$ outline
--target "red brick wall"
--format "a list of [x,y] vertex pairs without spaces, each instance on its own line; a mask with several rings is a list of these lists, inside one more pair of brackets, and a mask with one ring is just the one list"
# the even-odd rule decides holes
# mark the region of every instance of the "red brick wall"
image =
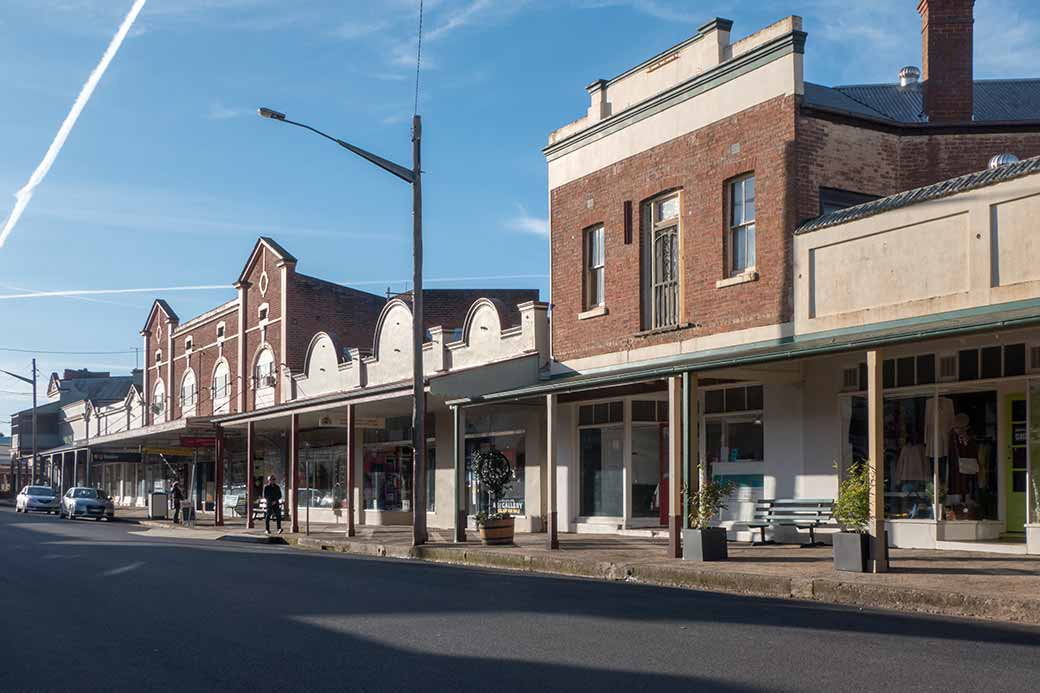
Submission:
[[[275,403],[282,402],[281,364],[285,363],[285,355],[281,341],[281,313],[282,269],[278,266],[280,258],[263,246],[256,259],[244,277],[249,284],[247,295],[247,307],[244,320],[245,362],[243,387],[245,392],[245,412],[254,410],[256,383],[254,371],[261,344],[267,344],[274,351],[276,367]],[[267,325],[260,329],[259,309],[265,302],[268,306]],[[267,276],[266,292],[261,293],[261,280],[265,271]],[[295,272],[291,263],[286,269],[290,276]]]
[[340,357],[344,347],[356,347],[366,351],[371,349],[376,321],[386,302],[385,297],[338,285],[296,273],[292,273],[290,281],[287,306],[288,314],[286,363],[294,374],[303,373],[308,348],[316,333],[325,332],[329,334]]
[[[236,411],[234,374],[237,368],[237,336],[238,304],[193,327],[176,333],[174,339],[175,352],[171,418],[180,418],[183,414],[180,397],[181,383],[189,365],[195,371],[198,400],[195,416],[210,416],[213,412],[212,378],[214,369],[221,356],[227,360],[232,377],[230,412]],[[225,323],[225,337],[222,343],[217,342],[217,325],[221,322]],[[185,341],[190,335],[193,345],[191,354],[186,356]]]
[[971,123],[973,110],[973,7],[976,0],[920,0],[918,10],[922,18],[922,74],[924,95],[924,110],[932,123]]
[[[778,97],[551,190],[552,331],[554,357],[565,360],[664,343],[698,336],[779,323],[790,319],[792,286],[790,267],[793,181],[796,104],[794,97]],[[641,235],[639,231],[640,203],[663,192],[681,189],[680,271],[683,278],[680,329],[654,334],[641,334]],[[716,289],[716,282],[726,277],[726,186],[730,178],[752,172],[756,175],[756,245],[759,280]],[[605,228],[605,299],[608,315],[582,320],[583,229],[601,222]],[[632,244],[624,244],[624,201],[633,203]]]

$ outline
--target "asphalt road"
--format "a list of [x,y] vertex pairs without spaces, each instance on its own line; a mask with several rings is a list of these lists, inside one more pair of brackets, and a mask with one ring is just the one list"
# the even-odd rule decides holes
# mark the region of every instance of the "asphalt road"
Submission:
[[0,690],[350,690],[385,691],[706,690],[1037,691],[1040,687],[1040,630],[985,623],[868,612],[782,601],[316,553],[232,542],[154,539],[138,535],[144,528],[125,523],[69,522],[46,516],[22,516],[5,506],[0,509],[0,615]]

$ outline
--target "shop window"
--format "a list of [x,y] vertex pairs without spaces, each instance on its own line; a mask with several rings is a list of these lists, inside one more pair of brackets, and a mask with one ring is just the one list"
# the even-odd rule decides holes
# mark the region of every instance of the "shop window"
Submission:
[[928,384],[932,384],[936,382],[935,364],[935,354],[926,354],[917,356],[916,361],[916,383],[919,385]]
[[584,280],[585,296],[584,306],[585,310],[604,305],[605,283],[605,270],[604,227],[601,225],[588,229],[584,233],[584,254],[585,276]]
[[981,378],[986,379],[1002,377],[1002,348],[999,346],[988,347],[982,348],[980,354],[981,370]]
[[580,458],[580,515],[587,517],[599,516],[608,517],[621,517],[623,513],[623,502],[622,485],[624,461],[624,430],[622,426],[584,428],[579,430]]
[[733,276],[753,271],[756,265],[755,195],[755,175],[748,175],[731,182],[729,186],[730,205],[728,247],[729,255],[729,274]]
[[895,360],[889,359],[882,362],[882,387],[886,389],[893,388],[896,386],[896,377]]
[[473,456],[479,450],[496,449],[508,459],[513,469],[513,478],[504,488],[496,509],[497,512],[518,516],[526,514],[525,495],[525,475],[526,459],[525,436],[524,431],[511,431],[472,436],[467,436],[465,444],[466,466],[466,506],[467,514],[474,515],[479,512],[491,512],[490,499],[482,485],[477,482],[473,469]]
[[[757,385],[726,388],[705,392],[705,454],[709,464],[731,462],[764,462],[763,405],[763,386]],[[722,393],[722,398],[713,393]]]
[[1012,377],[1024,375],[1026,371],[1026,344],[1015,344],[1004,347],[1004,358],[1003,371],[1005,377]]
[[978,379],[979,375],[979,353],[977,349],[970,349],[968,350],[962,350],[958,352],[958,380],[965,381]]
[[632,420],[635,422],[668,422],[669,405],[667,401],[653,400],[634,400],[632,403]]
[[644,327],[648,329],[658,329],[677,325],[679,320],[679,276],[680,199],[678,193],[662,196],[643,205],[643,209],[644,271],[643,297]]

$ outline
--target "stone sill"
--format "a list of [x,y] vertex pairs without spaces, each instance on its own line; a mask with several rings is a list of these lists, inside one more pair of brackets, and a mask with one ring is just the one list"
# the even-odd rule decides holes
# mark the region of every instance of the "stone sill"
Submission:
[[693,323],[689,322],[676,325],[640,331],[634,334],[635,337],[640,338],[650,337],[656,335],[670,333],[697,327],[701,326],[697,323]]
[[606,306],[607,305],[600,305],[578,314],[578,320],[584,320],[604,316],[610,314]]
[[716,288],[722,288],[750,282],[757,281],[759,277],[757,271],[749,271],[716,282]]

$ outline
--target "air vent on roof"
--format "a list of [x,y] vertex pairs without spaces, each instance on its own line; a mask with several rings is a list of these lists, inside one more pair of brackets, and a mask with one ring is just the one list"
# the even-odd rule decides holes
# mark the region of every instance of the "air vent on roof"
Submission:
[[1019,158],[1015,155],[1010,153],[1002,153],[994,156],[989,160],[988,167],[990,169],[995,169],[1007,165],[1019,162]]
[[915,66],[905,66],[899,70],[900,87],[906,87],[912,85],[917,84],[920,77],[920,69]]

